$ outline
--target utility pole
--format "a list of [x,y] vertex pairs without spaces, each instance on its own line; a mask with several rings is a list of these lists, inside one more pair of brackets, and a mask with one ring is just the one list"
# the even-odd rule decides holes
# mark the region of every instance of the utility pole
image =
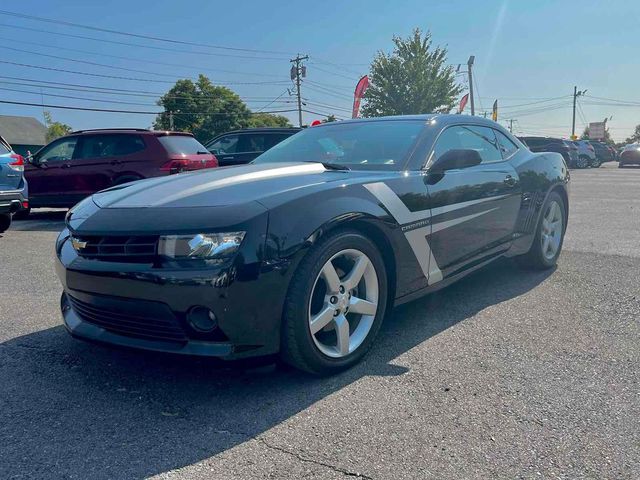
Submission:
[[174,129],[174,121],[173,112],[171,111],[169,111],[169,120],[170,130],[173,131]]
[[468,60],[468,74],[469,82],[470,100],[471,116],[475,115],[474,94],[473,89],[473,85],[472,68],[475,60],[475,56],[471,55]]
[[291,69],[291,79],[295,80],[296,86],[296,91],[298,111],[299,127],[302,127],[302,112],[301,89],[301,77],[306,77],[306,66],[301,65],[301,61],[308,60],[308,55],[302,56],[301,57],[299,53],[295,58],[289,61],[294,64]]
[[583,96],[587,91],[586,89],[582,91],[578,91],[576,86],[574,86],[573,101],[572,127],[572,131],[571,138],[573,141],[576,138],[575,131],[576,107],[577,99],[579,96]]
[[514,119],[510,119],[508,120],[509,122],[509,132],[512,133],[513,133],[513,125]]

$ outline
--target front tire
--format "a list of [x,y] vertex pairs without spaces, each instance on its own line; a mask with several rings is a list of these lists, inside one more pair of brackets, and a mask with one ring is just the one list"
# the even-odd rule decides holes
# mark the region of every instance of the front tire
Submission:
[[577,164],[576,163],[577,168],[581,169],[588,168],[588,167],[590,163],[590,159],[586,155],[582,155],[578,157]]
[[13,218],[16,220],[26,220],[29,216],[31,211],[31,207],[27,207],[29,208],[19,210],[19,211],[14,214]]
[[556,192],[551,192],[543,206],[542,212],[535,231],[534,239],[529,251],[516,259],[523,267],[538,270],[548,269],[554,267],[561,252],[564,238],[566,215],[566,206],[562,197]]
[[309,251],[294,274],[284,305],[281,355],[284,361],[297,368],[318,375],[327,375],[339,372],[356,364],[363,358],[371,347],[383,321],[387,304],[388,290],[386,269],[380,252],[374,243],[357,231],[349,230],[340,230],[323,239]]

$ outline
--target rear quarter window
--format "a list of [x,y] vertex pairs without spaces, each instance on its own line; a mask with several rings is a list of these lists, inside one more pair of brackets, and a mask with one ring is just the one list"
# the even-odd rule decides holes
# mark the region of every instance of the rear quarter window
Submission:
[[157,137],[159,141],[168,152],[172,154],[184,154],[188,155],[193,154],[209,154],[209,151],[197,140],[193,136],[179,135],[170,135],[164,136]]

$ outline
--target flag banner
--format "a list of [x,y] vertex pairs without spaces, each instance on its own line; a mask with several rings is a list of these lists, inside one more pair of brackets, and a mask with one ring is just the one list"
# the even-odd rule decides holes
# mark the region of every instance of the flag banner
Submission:
[[494,102],[493,106],[492,115],[492,120],[497,122],[498,116],[498,102],[497,98]]
[[467,103],[469,98],[469,94],[467,93],[461,98],[459,106],[458,112],[460,115],[463,111]]
[[354,99],[352,113],[352,118],[358,118],[359,114],[360,104],[362,98],[365,92],[369,85],[369,81],[368,76],[364,75],[358,82],[355,89],[354,94]]

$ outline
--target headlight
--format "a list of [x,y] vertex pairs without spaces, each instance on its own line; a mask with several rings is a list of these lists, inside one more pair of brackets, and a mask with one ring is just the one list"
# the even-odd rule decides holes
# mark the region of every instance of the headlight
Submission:
[[229,232],[227,233],[214,233],[187,235],[175,235],[161,236],[159,240],[158,249],[158,254],[164,256],[177,259],[182,259],[195,258],[202,259],[221,258],[230,256],[238,251],[246,232]]

